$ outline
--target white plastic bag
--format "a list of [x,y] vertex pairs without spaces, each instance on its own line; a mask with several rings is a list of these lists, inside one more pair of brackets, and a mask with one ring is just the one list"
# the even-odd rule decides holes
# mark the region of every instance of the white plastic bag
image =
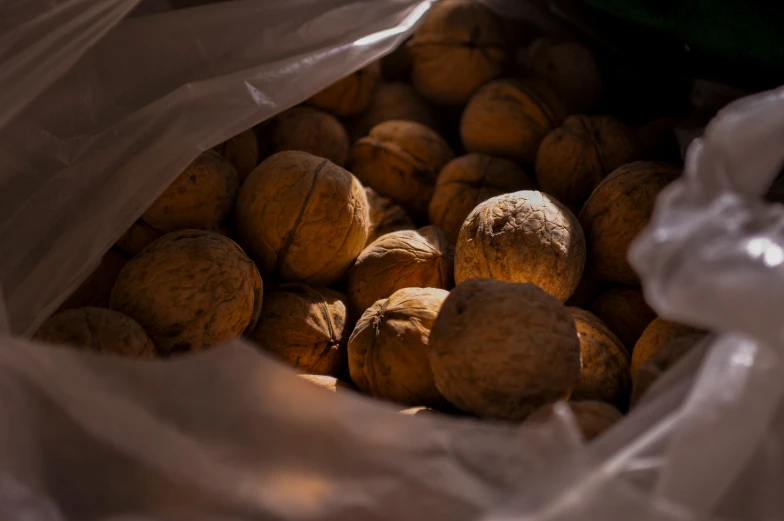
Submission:
[[[0,338],[0,519],[77,520],[425,519],[430,520],[765,520],[781,518],[784,465],[780,307],[784,209],[761,203],[760,197],[782,163],[784,91],[743,99],[726,108],[690,150],[686,176],[672,185],[660,199],[651,227],[630,252],[652,304],[662,315],[720,331],[660,380],[640,407],[594,444],[582,447],[567,416],[537,429],[428,416],[404,417],[384,405],[356,396],[325,393],[240,341],[207,353],[170,362],[129,361],[37,345],[9,333]],[[431,3],[412,0],[235,0],[181,10],[130,0],[0,0],[0,246],[1,326],[15,335],[30,333],[74,289],[112,243],[198,153],[292,105],[400,44]],[[135,7],[134,16],[116,24]]]

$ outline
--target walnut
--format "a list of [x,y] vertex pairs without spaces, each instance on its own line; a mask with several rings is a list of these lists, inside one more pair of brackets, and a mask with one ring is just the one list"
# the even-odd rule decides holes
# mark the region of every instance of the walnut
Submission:
[[203,350],[235,337],[255,325],[261,309],[262,281],[254,264],[236,243],[222,235],[198,230],[185,230],[164,235],[127,263],[118,277],[110,298],[110,307],[138,321],[163,355]]
[[554,403],[548,404],[531,414],[525,421],[529,424],[538,424],[550,420],[557,406],[567,406],[573,415],[579,429],[585,440],[590,441],[598,437],[623,418],[622,413],[612,405],[601,401],[582,401],[566,402],[561,401]]
[[366,187],[365,192],[369,206],[369,215],[370,221],[368,237],[366,242],[366,246],[380,237],[391,232],[403,230],[414,230],[416,226],[403,208],[389,199],[380,195],[371,188]]
[[329,113],[311,107],[297,106],[284,112],[275,117],[266,127],[262,134],[269,154],[285,151],[296,150],[309,153],[329,160],[339,166],[345,166],[349,149],[349,140],[347,132],[341,122]]
[[574,320],[563,304],[533,284],[524,284],[485,279],[472,279],[457,286],[446,299],[431,330],[428,353],[437,389],[450,402],[462,410],[484,417],[514,420],[521,420],[538,407],[555,400],[568,398],[578,382],[580,370],[580,345]]
[[562,125],[548,134],[540,145],[536,159],[536,178],[542,190],[556,198],[571,209],[579,210],[601,180],[618,167],[637,159],[637,150],[632,130],[619,120],[608,116],[589,116],[575,115],[567,118]]
[[517,191],[533,189],[533,184],[523,170],[511,161],[482,154],[469,154],[450,161],[440,172],[437,179],[434,193],[429,205],[429,219],[431,223],[440,227],[450,242],[455,244],[461,227],[466,218],[477,205],[495,196]]
[[580,342],[581,356],[581,369],[578,383],[572,395],[572,400],[598,400],[613,404],[623,410],[627,405],[631,385],[630,374],[630,357],[628,352],[620,341],[600,319],[588,311],[572,307],[568,310],[573,314]]
[[443,166],[452,159],[453,154],[447,143],[434,131],[419,123],[407,121],[387,121],[371,129],[369,136],[359,139],[352,148],[350,158],[350,169],[363,183],[399,204],[414,217],[426,216],[428,205],[432,196],[437,176]]
[[448,292],[440,289],[426,288],[405,288],[397,291],[388,298],[380,299],[365,311],[357,323],[348,345],[349,368],[352,380],[358,389],[375,397],[407,405],[433,405],[444,402],[435,386],[427,352],[428,339],[431,327]]
[[579,215],[579,220],[583,227],[588,245],[591,264],[599,277],[609,281],[632,285],[640,283],[638,277],[627,261],[627,251],[632,241],[649,222],[657,195],[663,188],[680,175],[680,169],[665,163],[637,161],[620,167],[614,171],[599,184],[586,202]]
[[439,228],[432,226],[426,226],[416,231],[406,230],[389,233],[381,237],[369,245],[360,255],[348,273],[348,295],[355,310],[361,313],[374,304],[377,300],[389,297],[399,289],[411,287],[450,289],[454,282],[453,269],[454,251]]
[[640,365],[633,375],[633,384],[631,398],[631,407],[636,406],[643,398],[660,376],[674,366],[703,339],[705,335],[689,335],[677,337],[669,341],[651,358]]
[[477,91],[469,101],[462,115],[460,126],[461,139],[467,151],[484,153],[526,163],[534,163],[538,147],[547,134],[562,123],[565,116],[565,112],[562,104],[549,88],[532,82],[520,82],[513,80],[497,80],[486,85]]
[[652,359],[671,341],[679,337],[692,336],[700,336],[704,334],[693,327],[673,322],[657,317],[648,325],[635,345],[632,353],[631,368],[631,374],[634,375],[643,364]]
[[368,235],[368,203],[362,186],[349,172],[329,161],[304,152],[288,151],[275,154],[264,161],[248,178],[240,191],[236,212],[236,224],[240,241],[264,271],[286,281],[307,283],[314,285],[328,285],[339,279],[363,249]]
[[64,344],[97,352],[139,358],[151,358],[156,356],[155,346],[140,325],[129,317],[111,310],[97,307],[83,307],[58,312],[48,319],[33,336],[34,340],[56,344]]
[[610,330],[616,334],[630,352],[648,325],[656,318],[656,314],[647,304],[640,290],[634,288],[622,286],[614,286],[599,294],[590,306],[590,310],[606,323]]
[[387,121],[410,121],[417,122],[434,129],[438,127],[438,121],[434,110],[422,96],[409,84],[399,82],[381,83],[374,93],[367,110],[358,116],[350,127],[353,141],[367,135],[373,127]]
[[563,302],[571,296],[580,281],[586,257],[584,237],[576,218],[568,209],[548,195],[535,191],[521,191],[492,198],[478,205],[467,218],[460,231],[456,247],[455,268],[455,278],[457,283],[476,277],[484,277],[515,282],[532,282]]
[[501,75],[511,59],[511,47],[506,37],[503,23],[493,12],[473,0],[459,0],[436,3],[425,20],[417,29],[407,46],[411,60],[413,84],[424,97],[440,105],[463,105],[477,89],[489,81]]
[[350,327],[347,323],[347,302],[345,296],[327,288],[312,288],[303,284],[283,284],[271,291],[265,292],[263,309],[257,325],[247,336],[263,349],[294,368],[309,374],[339,376],[346,366],[346,345],[350,332]]
[[110,249],[103,256],[98,266],[66,300],[57,311],[85,307],[108,307],[110,294],[118,275],[129,259],[126,255]]
[[216,147],[216,151],[222,154],[234,167],[238,176],[240,186],[255,167],[259,164],[260,158],[260,153],[258,141],[255,133],[253,129],[247,129]]
[[381,70],[380,63],[376,61],[357,71],[344,77],[311,97],[308,102],[314,106],[332,113],[339,117],[346,117],[358,114],[368,107],[372,94],[381,78]]

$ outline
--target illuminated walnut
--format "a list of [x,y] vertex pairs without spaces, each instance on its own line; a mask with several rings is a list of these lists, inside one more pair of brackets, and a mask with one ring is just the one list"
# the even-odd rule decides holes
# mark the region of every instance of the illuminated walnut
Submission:
[[270,153],[285,151],[301,151],[327,159],[339,166],[345,166],[349,149],[349,139],[346,131],[342,124],[333,116],[326,112],[309,107],[299,106],[286,111],[275,117],[262,134]]
[[369,214],[370,220],[369,231],[366,245],[368,245],[379,237],[391,232],[403,230],[414,230],[416,226],[403,208],[389,199],[380,195],[371,188],[366,187],[365,192],[369,206]]
[[589,441],[594,439],[606,431],[624,417],[622,413],[613,406],[605,402],[597,401],[584,401],[566,402],[560,401],[555,403],[548,404],[533,413],[526,419],[526,423],[535,424],[546,422],[551,419],[555,411],[556,406],[564,406],[569,408],[584,438]]
[[380,63],[376,61],[361,69],[339,80],[316,94],[309,99],[309,103],[319,108],[330,112],[340,117],[346,117],[358,114],[367,108],[373,93],[380,79],[381,73]]
[[654,356],[640,365],[633,375],[633,384],[631,398],[631,407],[636,406],[643,398],[660,376],[675,365],[704,338],[704,335],[688,335],[675,338],[666,343]]
[[633,376],[643,364],[656,357],[659,352],[670,342],[675,339],[681,337],[702,335],[702,332],[692,327],[685,325],[669,321],[662,318],[656,318],[648,325],[635,345],[632,356],[631,367],[631,373]]
[[610,288],[598,295],[591,305],[590,310],[606,323],[610,330],[614,332],[630,352],[647,326],[656,318],[656,314],[647,304],[640,290],[634,288],[622,286],[616,286]]

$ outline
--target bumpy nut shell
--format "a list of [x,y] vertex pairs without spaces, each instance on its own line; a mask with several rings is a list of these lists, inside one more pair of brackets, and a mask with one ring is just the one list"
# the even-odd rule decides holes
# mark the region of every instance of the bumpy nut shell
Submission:
[[361,253],[348,273],[348,294],[355,311],[360,313],[372,306],[377,300],[389,297],[399,289],[412,287],[450,289],[453,285],[454,248],[447,241],[440,229],[433,226],[426,226],[416,231],[406,230],[389,233],[381,237],[372,243]]
[[349,139],[345,129],[338,119],[326,112],[311,107],[299,106],[288,110],[276,116],[263,132],[262,137],[268,150],[269,154],[285,151],[296,150],[306,152],[329,160],[341,167],[345,166],[349,149]]
[[216,150],[224,156],[234,167],[236,171],[240,185],[241,185],[250,173],[260,163],[260,153],[258,141],[255,133],[253,129],[248,129],[217,146]]
[[610,288],[598,295],[590,306],[590,310],[606,323],[610,330],[614,332],[630,352],[648,325],[656,318],[656,314],[645,302],[642,292],[634,287],[616,286]]
[[586,441],[593,440],[606,431],[623,417],[622,413],[613,406],[605,402],[597,401],[585,401],[565,402],[562,401],[545,405],[530,415],[525,422],[529,424],[536,424],[547,422],[554,415],[556,405],[562,405],[568,407],[573,415],[578,427]]
[[103,256],[98,266],[68,298],[57,311],[85,307],[108,307],[111,292],[118,275],[130,258],[114,250],[109,250]]
[[484,279],[472,279],[457,286],[445,301],[431,331],[428,353],[437,389],[450,402],[462,410],[484,417],[514,420],[521,420],[536,408],[553,401],[568,398],[578,381],[580,369],[580,345],[573,318],[565,306],[533,284],[523,284]]
[[592,193],[579,214],[579,219],[585,233],[592,267],[600,278],[609,281],[632,285],[640,283],[638,277],[627,261],[627,252],[632,241],[649,222],[658,193],[666,186],[680,175],[680,169],[665,163],[637,161],[618,168],[603,180]]
[[385,234],[402,230],[414,230],[416,226],[403,208],[389,199],[380,195],[371,188],[365,187],[365,193],[368,201],[370,222],[366,246]]
[[356,393],[355,389],[349,384],[344,381],[331,376],[306,374],[297,374],[298,377],[326,390],[332,392],[341,394],[350,393]]
[[265,350],[284,362],[305,373],[332,376],[339,376],[346,366],[346,344],[351,330],[347,323],[347,302],[345,297],[339,293],[325,288],[312,288],[303,284],[284,284],[264,294],[264,304],[258,324],[247,336]]
[[602,96],[602,76],[595,56],[592,51],[579,42],[569,41],[560,41],[549,38],[542,38],[532,43],[529,49],[528,64],[529,74],[533,77],[542,80],[552,87],[566,105],[570,113],[584,113],[589,112],[597,106]]
[[287,281],[326,286],[336,281],[350,266],[364,247],[368,232],[368,204],[362,185],[349,172],[326,160],[303,152],[289,151],[275,154],[264,161],[248,178],[240,191],[236,212],[236,224],[240,241],[264,271]]
[[261,309],[262,281],[256,266],[236,243],[222,235],[198,230],[184,230],[164,235],[127,263],[116,281],[110,300],[111,308],[126,314],[140,323],[162,355],[203,350],[239,335],[256,324]]
[[368,136],[360,139],[352,147],[350,159],[350,169],[358,177],[361,182],[399,204],[413,216],[422,216],[427,214],[427,208],[433,193],[438,174],[444,165],[452,159],[453,154],[447,143],[434,131],[419,123],[407,121],[387,121],[373,128]]
[[414,121],[432,128],[437,128],[437,117],[432,107],[410,84],[398,82],[381,83],[374,93],[367,110],[357,117],[355,121],[350,125],[352,141],[367,135],[373,127],[387,121]]
[[589,116],[575,115],[567,118],[562,125],[548,134],[540,145],[536,159],[536,177],[541,189],[556,198],[571,209],[579,210],[601,180],[618,167],[637,159],[637,149],[632,130],[619,120],[608,116]]
[[514,282],[532,282],[564,303],[571,296],[580,281],[586,258],[585,241],[576,217],[565,207],[551,197],[536,191],[521,191],[492,198],[482,203],[471,212],[460,230],[456,248],[455,267],[455,277],[457,285],[471,278],[481,277]]
[[362,314],[348,343],[348,356],[351,378],[358,389],[375,397],[407,405],[435,405],[444,401],[436,389],[427,353],[430,330],[448,292],[440,289],[424,288],[403,288],[386,299],[379,300]]
[[332,113],[339,117],[348,117],[358,114],[367,108],[373,93],[381,78],[381,64],[377,61],[339,80],[311,97],[308,102],[314,106]]
[[631,370],[633,376],[643,364],[656,357],[659,352],[671,341],[679,337],[703,335],[701,331],[689,326],[673,322],[657,317],[648,325],[635,345],[632,353]]
[[501,75],[510,59],[510,46],[506,40],[503,24],[495,14],[475,1],[466,0],[437,3],[416,31],[407,45],[412,65],[412,81],[417,90],[426,98],[438,104],[458,106],[464,104],[476,90],[489,81]]
[[129,317],[112,310],[95,307],[84,307],[58,312],[48,319],[33,336],[34,340],[57,344],[65,344],[98,352],[138,358],[151,358],[156,356],[155,346],[140,325]]
[[656,381],[667,371],[675,365],[704,338],[704,335],[689,335],[676,338],[670,341],[656,353],[654,357],[642,364],[633,375],[633,382],[631,398],[631,407],[636,406],[643,398]]
[[477,91],[468,103],[461,118],[460,131],[462,142],[467,151],[484,153],[526,163],[534,163],[540,144],[547,134],[562,123],[565,116],[565,112],[562,104],[549,88],[532,82],[524,83],[512,80],[497,80],[486,85]]
[[511,161],[482,154],[469,154],[450,161],[440,172],[437,179],[434,193],[429,205],[429,221],[443,230],[448,240],[455,245],[461,227],[466,218],[477,205],[493,197],[507,193],[534,188],[533,184],[523,170]]
[[572,400],[596,400],[611,403],[622,410],[626,408],[631,385],[630,374],[630,356],[621,342],[599,318],[587,311],[572,307],[568,310],[573,314],[580,341],[581,357],[581,366],[580,377],[572,395]]

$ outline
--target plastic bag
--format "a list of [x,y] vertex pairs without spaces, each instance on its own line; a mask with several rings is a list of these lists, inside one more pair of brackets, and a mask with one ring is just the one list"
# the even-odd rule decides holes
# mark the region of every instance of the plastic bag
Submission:
[[[781,165],[783,91],[741,100],[726,108],[691,147],[685,176],[662,195],[650,228],[630,253],[653,306],[664,316],[720,330],[659,381],[641,406],[594,444],[582,447],[568,414],[537,428],[423,416],[403,418],[391,408],[364,398],[323,392],[239,341],[208,353],[169,362],[127,361],[38,345],[8,334],[0,336],[0,519],[73,520],[429,519],[556,520],[628,519],[649,520],[705,519],[754,521],[780,518],[784,475],[784,430],[778,310],[782,260],[784,208],[763,204],[759,198]],[[145,12],[135,1],[2,1],[0,60],[0,277],[6,332],[29,334],[90,271],[107,248],[198,153],[306,97],[400,44],[430,5],[428,1],[238,0],[173,11],[160,3]],[[135,7],[134,16],[111,28]]]

